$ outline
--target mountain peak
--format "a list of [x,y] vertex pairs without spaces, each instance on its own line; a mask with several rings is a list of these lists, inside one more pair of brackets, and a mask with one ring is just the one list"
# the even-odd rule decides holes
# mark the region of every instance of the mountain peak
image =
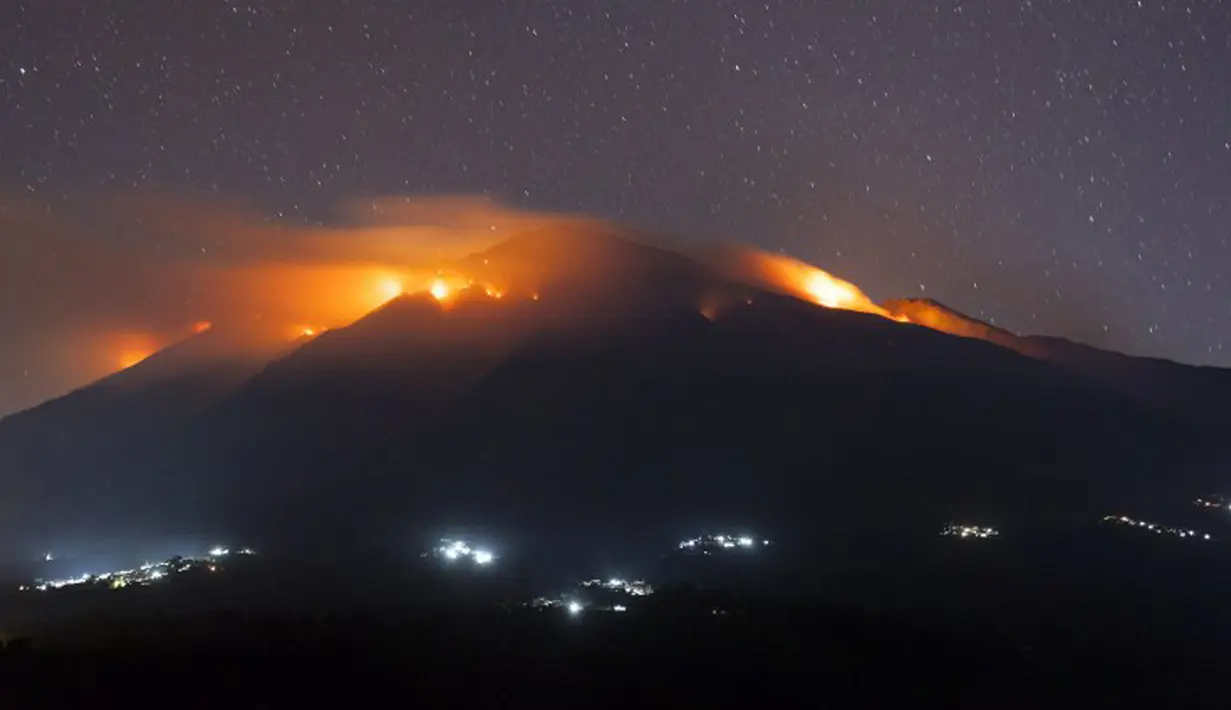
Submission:
[[696,308],[702,291],[723,281],[700,264],[678,253],[648,244],[643,235],[604,224],[589,222],[556,226],[521,233],[487,250],[457,262],[456,269],[478,283],[491,283],[504,292],[529,296],[541,294],[555,306],[571,302],[596,313],[660,304],[664,307],[684,305]]

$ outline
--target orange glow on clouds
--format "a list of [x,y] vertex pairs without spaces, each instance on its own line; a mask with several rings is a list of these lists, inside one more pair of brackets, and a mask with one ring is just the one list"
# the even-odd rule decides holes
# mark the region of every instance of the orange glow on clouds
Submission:
[[[336,206],[330,225],[309,226],[255,211],[246,202],[141,191],[83,196],[81,219],[61,217],[53,206],[23,195],[0,197],[0,299],[29,301],[31,308],[12,309],[0,324],[0,331],[22,342],[12,362],[44,360],[35,376],[22,378],[22,398],[0,397],[0,414],[141,362],[150,355],[183,339],[210,331],[209,339],[197,348],[267,347],[261,338],[284,343],[305,335],[305,323],[317,334],[348,325],[404,294],[430,295],[433,279],[443,278],[449,292],[442,308],[465,296],[466,280],[438,270],[516,235],[552,227],[569,228],[592,223],[586,217],[511,210],[484,197],[467,196],[362,198]],[[92,235],[100,229],[135,235],[175,235],[164,251],[105,247]],[[130,344],[124,333],[147,333],[146,341]],[[474,274],[480,290],[491,275]],[[18,325],[25,329],[20,338],[11,330]]]

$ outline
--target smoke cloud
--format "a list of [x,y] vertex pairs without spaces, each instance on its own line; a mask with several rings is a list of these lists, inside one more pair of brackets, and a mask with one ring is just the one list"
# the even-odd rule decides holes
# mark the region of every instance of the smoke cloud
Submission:
[[282,337],[307,329],[333,328],[351,322],[387,300],[392,288],[409,288],[430,277],[441,264],[491,246],[519,232],[583,218],[517,210],[486,198],[469,196],[397,197],[355,200],[337,206],[327,224],[295,224],[234,201],[166,195],[116,194],[47,204],[22,196],[0,195],[0,353],[0,417],[115,371],[137,359],[187,336],[207,323]]

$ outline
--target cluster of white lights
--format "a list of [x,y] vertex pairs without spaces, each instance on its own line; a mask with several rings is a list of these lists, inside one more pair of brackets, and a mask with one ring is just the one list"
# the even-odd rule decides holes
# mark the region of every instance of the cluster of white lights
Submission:
[[467,559],[480,566],[486,566],[492,564],[495,560],[494,554],[487,550],[473,547],[464,541],[442,540],[430,553],[449,562]]
[[579,614],[588,607],[583,601],[575,598],[549,597],[537,597],[524,605],[536,609],[565,609],[572,615]]
[[1160,535],[1164,534],[1186,539],[1188,538],[1206,540],[1214,540],[1209,533],[1200,533],[1190,529],[1164,525],[1137,520],[1123,515],[1110,515],[1103,518],[1103,522],[1143,529]]
[[579,600],[573,599],[566,602],[554,600],[544,600],[535,605],[550,607],[562,606],[566,609],[570,616],[577,616],[588,609],[599,611],[608,611],[618,613],[624,613],[628,611],[627,605],[621,604],[614,604],[609,606],[601,605],[589,605]]
[[1205,508],[1220,509],[1231,510],[1231,501],[1221,496],[1215,496],[1210,499],[1198,498],[1193,502],[1198,506]]
[[[21,586],[22,591],[33,589],[39,591],[55,590],[84,585],[106,586],[116,590],[132,586],[147,586],[165,579],[169,576],[195,569],[206,569],[216,572],[218,560],[233,554],[228,548],[214,547],[203,557],[177,557],[167,561],[155,563],[148,562],[137,568],[111,571],[95,574],[86,574],[74,577],[48,581],[39,579],[31,586]],[[248,548],[243,548],[234,554],[253,555],[254,551]]]
[[587,610],[616,612],[621,613],[628,611],[628,604],[594,601],[588,599],[595,590],[621,594],[631,597],[648,597],[654,593],[653,587],[645,581],[613,578],[608,580],[596,579],[583,581],[577,584],[578,592],[556,597],[539,597],[529,602],[528,606],[540,609],[562,608],[572,616],[576,616]]
[[712,534],[689,539],[679,543],[678,549],[688,552],[699,552],[703,554],[709,554],[714,551],[731,550],[751,550],[770,545],[770,540],[758,541],[750,536],[739,536],[724,534]]
[[641,580],[628,581],[618,578],[606,580],[596,579],[582,582],[579,586],[586,588],[598,588],[639,597],[652,595],[654,591],[652,586]]
[[999,537],[999,532],[994,528],[969,525],[949,524],[941,532],[942,536],[956,537],[964,539],[987,539]]
[[223,558],[233,554],[244,555],[252,555],[256,553],[250,548],[242,548],[236,551],[221,546],[217,546],[210,549],[208,553],[209,557],[214,558]]

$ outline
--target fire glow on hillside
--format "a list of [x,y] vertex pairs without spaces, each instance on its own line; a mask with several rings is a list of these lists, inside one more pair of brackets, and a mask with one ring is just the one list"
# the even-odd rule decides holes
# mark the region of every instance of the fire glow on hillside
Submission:
[[116,351],[116,369],[121,370],[126,370],[136,366],[150,357],[162,348],[155,339],[147,335],[136,333],[127,333],[115,339],[114,347]]
[[[447,269],[403,266],[392,262],[362,265],[258,267],[250,273],[240,269],[230,275],[245,284],[259,278],[261,285],[252,295],[258,299],[250,307],[273,333],[285,333],[288,340],[311,338],[329,330],[343,327],[402,297],[428,296],[447,310],[475,296],[492,300],[539,298],[532,279],[519,278],[517,271],[507,273],[484,258],[482,267],[471,273],[458,266]],[[907,317],[878,305],[856,285],[808,263],[747,248],[729,250],[721,261],[708,264],[730,280],[732,287],[740,283],[782,293],[825,308],[871,314],[899,322],[911,322]],[[121,370],[131,367],[185,336],[147,336],[141,347],[125,346],[116,357]],[[702,312],[710,321],[719,318],[722,303],[733,299],[730,293],[712,292],[698,295]],[[547,240],[548,252],[535,251],[535,259],[550,258],[556,248],[568,241]],[[205,320],[192,326],[192,333],[201,334],[213,329]],[[568,261],[567,248],[559,260]],[[287,294],[299,294],[301,298],[292,298]]]
[[770,254],[745,247],[728,247],[707,251],[704,260],[729,279],[791,296],[830,309],[847,310],[875,315],[898,322],[911,322],[905,315],[893,313],[875,302],[856,285],[808,263],[782,255]]
[[[601,269],[623,270],[635,277],[638,258],[645,257],[648,277],[663,256],[647,252],[639,256],[614,241],[633,239],[627,230],[599,219],[578,215],[524,212],[476,197],[412,197],[365,199],[338,205],[335,222],[308,226],[251,212],[244,206],[164,196],[153,198],[110,199],[95,217],[110,229],[136,235],[173,233],[192,245],[192,249],[123,253],[85,248],[73,257],[80,271],[64,276],[77,295],[71,318],[49,319],[41,344],[74,355],[40,386],[55,389],[96,379],[137,364],[154,353],[210,330],[210,349],[230,355],[265,354],[274,339],[285,344],[347,326],[402,296],[427,295],[447,309],[476,300],[535,300],[585,284],[584,272],[591,272],[595,283],[605,282]],[[701,259],[692,276],[717,277],[695,295],[697,309],[714,321],[727,309],[750,299],[745,287],[762,288],[830,308],[851,310],[904,321],[896,308],[880,306],[850,282],[802,262],[737,246],[729,263],[721,265]],[[524,244],[489,260],[489,252],[518,239]],[[147,341],[136,348],[118,340],[134,332]],[[53,298],[35,299],[46,305],[68,298],[62,286]],[[104,291],[115,295],[106,299],[82,298],[81,294]],[[31,276],[27,292],[49,287]],[[556,278],[572,284],[558,291]],[[40,274],[40,269],[27,268],[22,275]],[[94,244],[82,234],[81,245]]]
[[782,291],[827,308],[854,311],[872,314],[900,322],[908,322],[904,316],[895,316],[872,300],[854,284],[807,263],[786,257],[754,252],[747,257],[750,261],[749,266]]
[[378,285],[379,292],[384,302],[396,299],[403,294],[404,290],[402,282],[397,278],[383,278]]
[[119,370],[126,370],[136,366],[150,357],[151,353],[146,351],[129,350],[122,353],[119,360]]

